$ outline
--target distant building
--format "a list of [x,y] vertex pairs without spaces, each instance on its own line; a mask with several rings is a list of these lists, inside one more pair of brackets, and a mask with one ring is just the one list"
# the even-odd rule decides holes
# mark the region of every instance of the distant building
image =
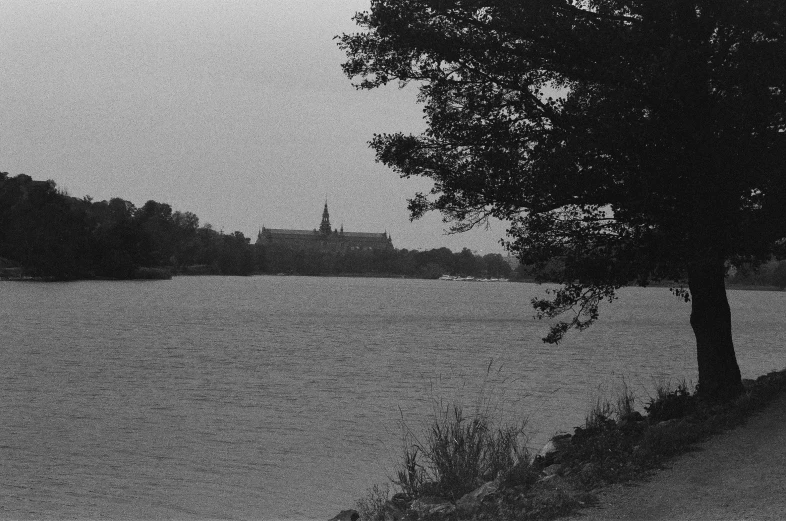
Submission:
[[313,249],[325,251],[337,251],[383,249],[393,249],[392,238],[386,233],[345,232],[342,225],[340,229],[331,229],[328,207],[326,201],[319,229],[309,230],[275,229],[262,227],[258,234],[256,243],[265,246],[280,246],[295,249]]

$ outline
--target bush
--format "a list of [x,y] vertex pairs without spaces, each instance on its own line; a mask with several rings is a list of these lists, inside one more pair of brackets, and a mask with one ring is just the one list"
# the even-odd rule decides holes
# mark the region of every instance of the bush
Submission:
[[644,407],[647,412],[651,422],[658,422],[682,418],[695,412],[695,401],[687,387],[683,380],[673,392],[668,385],[661,385],[656,388],[656,397],[650,400],[648,404]]
[[585,418],[585,425],[584,430],[592,432],[613,429],[616,424],[612,417],[614,413],[614,409],[608,401],[599,398],[596,402],[595,406],[592,408]]

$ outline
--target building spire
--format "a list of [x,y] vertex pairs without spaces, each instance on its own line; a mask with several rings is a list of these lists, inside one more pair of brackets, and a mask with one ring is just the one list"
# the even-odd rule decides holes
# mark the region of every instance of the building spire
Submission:
[[327,201],[326,199],[323,212],[322,219],[319,230],[323,235],[327,235],[331,233],[331,226],[330,222]]

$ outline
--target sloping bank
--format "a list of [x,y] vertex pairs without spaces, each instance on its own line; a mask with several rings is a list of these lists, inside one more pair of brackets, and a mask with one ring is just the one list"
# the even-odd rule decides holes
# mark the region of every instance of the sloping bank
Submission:
[[[657,396],[644,406],[646,416],[633,409],[633,396],[624,391],[615,403],[599,402],[588,415],[584,426],[552,439],[533,459],[516,442],[517,427],[496,427],[485,417],[464,417],[458,408],[436,420],[423,437],[427,441],[406,447],[393,491],[388,487],[374,487],[355,507],[332,518],[337,521],[492,520],[539,520],[570,516],[576,519],[778,519],[786,509],[786,391],[786,370],[744,381],[746,392],[729,404],[712,405],[701,402],[682,385],[674,389],[658,389]],[[748,422],[746,427],[722,436],[713,436]],[[665,463],[674,463],[671,469],[663,470]]]

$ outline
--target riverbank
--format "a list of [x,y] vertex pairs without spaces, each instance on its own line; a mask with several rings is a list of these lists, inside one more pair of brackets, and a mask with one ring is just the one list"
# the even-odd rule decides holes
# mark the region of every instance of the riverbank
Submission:
[[596,506],[581,511],[570,519],[586,521],[601,521],[639,519],[643,520],[706,521],[751,519],[760,520],[782,520],[786,509],[786,452],[782,449],[786,443],[786,393],[780,393],[765,407],[755,414],[742,426],[709,439],[697,445],[665,469],[654,472],[643,481],[632,486],[619,484],[605,489],[599,493]]
[[[704,404],[683,385],[673,389],[659,389],[656,397],[644,406],[647,416],[633,409],[633,397],[625,390],[615,404],[600,401],[588,415],[585,425],[551,440],[534,459],[520,459],[513,467],[496,472],[495,479],[457,494],[443,483],[443,476],[432,472],[430,483],[421,479],[414,488],[411,475],[397,484],[402,490],[387,500],[379,491],[358,503],[360,519],[404,521],[417,518],[457,521],[484,519],[507,520],[539,520],[570,516],[574,519],[739,519],[743,518],[774,519],[786,508],[784,489],[786,458],[781,450],[786,437],[786,370],[745,381],[745,392],[730,404],[718,405]],[[405,457],[404,468],[411,470],[422,464],[413,458],[418,452],[432,458],[439,445],[421,446]],[[449,451],[455,456],[471,440],[468,435]],[[452,439],[461,431],[461,421],[450,426]],[[749,424],[728,433],[759,411]],[[430,428],[433,433],[445,428],[445,424]],[[663,471],[666,465],[673,464],[673,471]]]

